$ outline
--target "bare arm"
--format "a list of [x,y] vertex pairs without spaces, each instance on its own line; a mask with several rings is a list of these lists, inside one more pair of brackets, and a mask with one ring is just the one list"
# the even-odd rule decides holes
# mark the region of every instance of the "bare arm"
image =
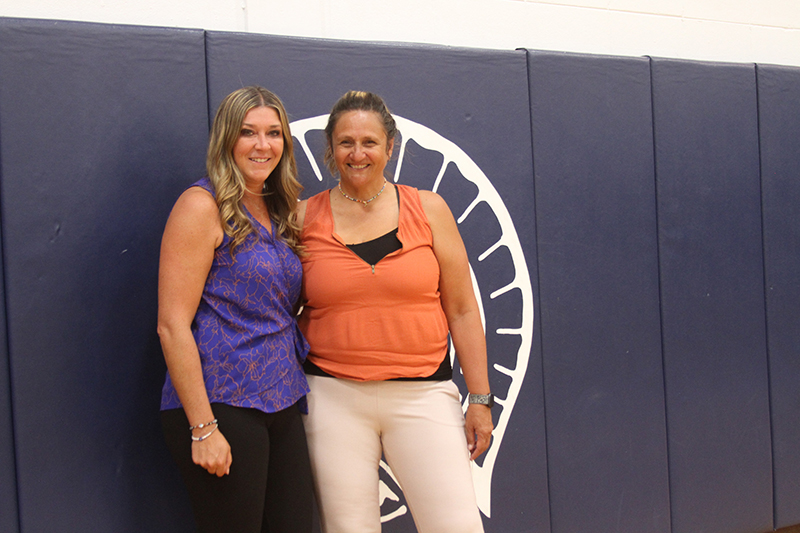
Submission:
[[[206,392],[198,349],[191,331],[191,325],[197,310],[208,274],[212,265],[215,249],[222,241],[223,234],[215,201],[207,191],[194,187],[184,192],[176,203],[169,217],[162,239],[159,268],[158,309],[158,332],[170,376],[191,426],[206,424],[215,418]],[[229,446],[220,429],[204,440],[192,442],[192,461],[219,477],[228,473],[232,459]],[[195,437],[207,434],[214,426],[192,431]]]
[[[459,363],[469,392],[475,394],[488,394],[490,390],[487,367],[486,345],[478,307],[471,280],[467,254],[456,223],[447,205],[439,195],[428,191],[420,191],[420,197],[433,233],[433,250],[440,267],[440,291],[442,303]],[[489,447],[493,426],[490,407],[472,404],[468,408],[466,415],[466,436],[473,461]]]

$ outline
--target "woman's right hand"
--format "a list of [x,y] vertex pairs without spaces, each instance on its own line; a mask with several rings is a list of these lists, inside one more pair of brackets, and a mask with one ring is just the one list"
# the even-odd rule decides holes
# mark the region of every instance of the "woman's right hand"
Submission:
[[202,441],[192,441],[192,458],[193,462],[206,470],[211,474],[221,477],[230,473],[230,466],[232,462],[232,458],[230,446],[222,433],[218,430]]

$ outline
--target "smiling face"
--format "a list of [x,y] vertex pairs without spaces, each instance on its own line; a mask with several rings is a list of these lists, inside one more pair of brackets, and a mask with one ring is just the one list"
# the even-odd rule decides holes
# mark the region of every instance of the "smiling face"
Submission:
[[335,164],[343,183],[357,189],[373,183],[382,182],[384,178],[384,169],[391,155],[393,147],[393,141],[388,141],[387,136],[379,115],[372,111],[349,111],[342,114],[338,120],[331,136],[331,147]]
[[255,192],[260,192],[264,183],[278,164],[283,153],[284,139],[280,118],[276,110],[271,107],[262,106],[254,108],[247,112],[243,121],[238,138],[232,150],[234,161],[244,177],[248,188]]

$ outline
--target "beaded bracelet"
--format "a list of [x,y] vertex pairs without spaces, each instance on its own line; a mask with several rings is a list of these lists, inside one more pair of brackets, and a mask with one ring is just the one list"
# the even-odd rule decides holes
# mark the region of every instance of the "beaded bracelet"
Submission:
[[196,442],[200,442],[206,439],[212,435],[218,428],[218,426],[215,426],[210,432],[204,435],[199,437],[195,437],[194,435],[191,436],[192,440]]
[[195,426],[191,426],[189,427],[189,431],[193,431],[195,429],[201,429],[205,427],[209,426],[213,424],[218,426],[218,421],[219,420],[215,419],[210,422],[201,424]]

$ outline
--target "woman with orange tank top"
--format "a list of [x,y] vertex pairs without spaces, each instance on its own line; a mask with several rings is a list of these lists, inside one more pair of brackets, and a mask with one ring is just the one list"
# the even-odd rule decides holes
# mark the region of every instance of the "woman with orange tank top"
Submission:
[[[387,182],[384,169],[391,156],[397,131],[394,120],[379,95],[351,90],[334,105],[326,129],[326,164],[340,179],[339,186],[300,203],[298,217],[305,254],[301,259],[304,273],[300,327],[311,347],[304,367],[309,381],[309,412],[304,418],[323,532],[381,532],[378,469],[383,454],[401,486],[419,533],[483,532],[472,483],[470,462],[488,449],[492,433],[491,396],[488,380],[485,339],[470,276],[467,255],[452,214],[439,194]],[[453,382],[448,347],[449,333],[470,394],[466,417],[462,412],[458,390]]]

